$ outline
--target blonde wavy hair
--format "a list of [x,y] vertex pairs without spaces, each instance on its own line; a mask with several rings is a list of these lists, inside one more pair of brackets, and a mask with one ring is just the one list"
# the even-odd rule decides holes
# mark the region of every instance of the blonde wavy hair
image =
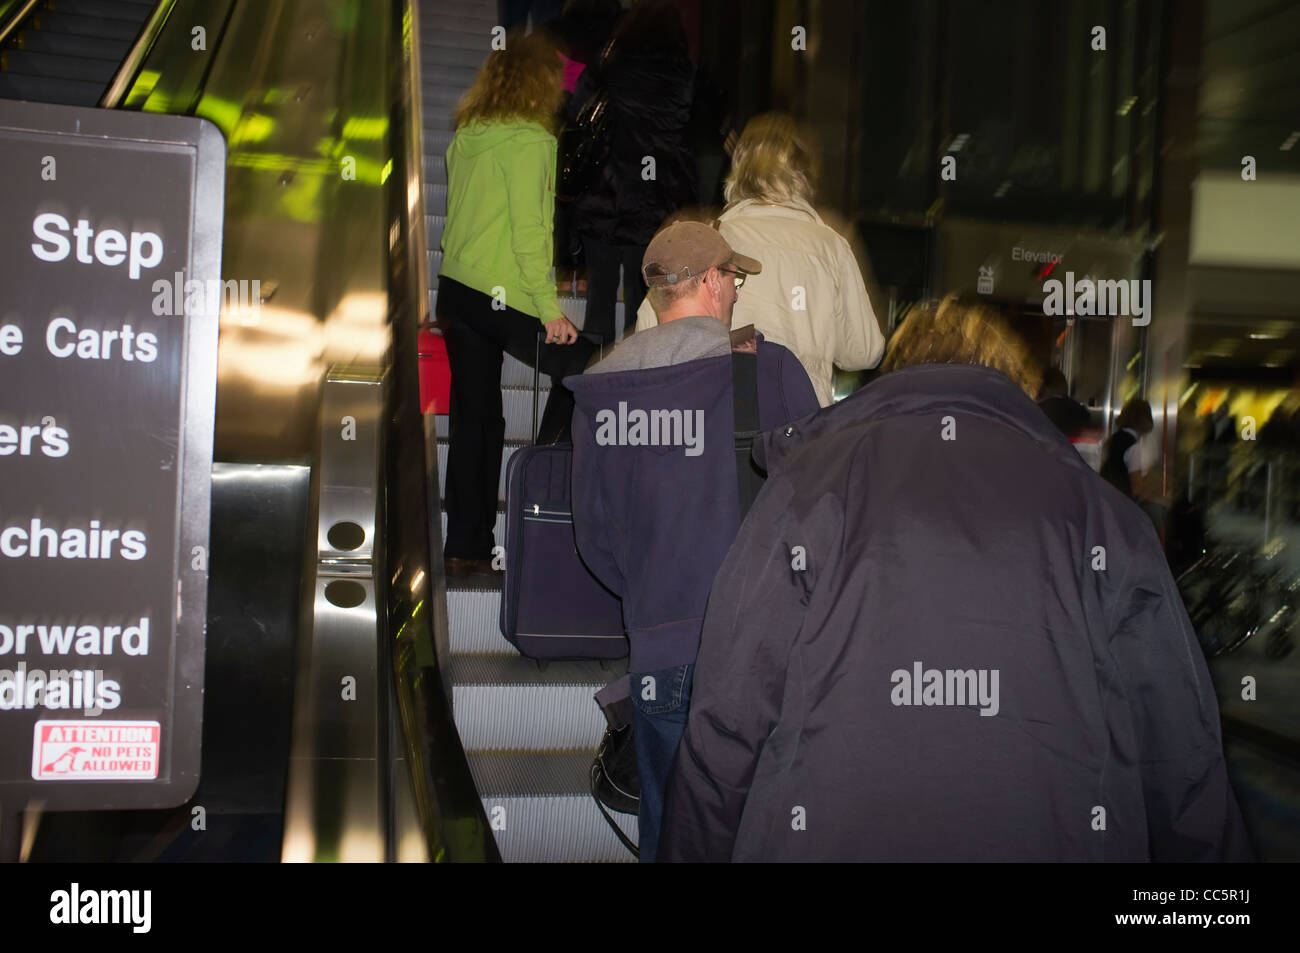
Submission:
[[983,302],[965,300],[951,293],[937,305],[913,311],[894,334],[881,368],[885,372],[922,364],[962,364],[983,366],[998,370],[1019,386],[1031,399],[1035,397],[1042,379],[1042,368],[1031,353],[1027,343],[1013,328],[1008,316],[999,309]]
[[766,113],[751,119],[746,125],[734,149],[731,170],[724,185],[724,196],[729,206],[748,199],[778,204],[788,204],[799,201],[811,204],[815,194],[819,168],[819,157],[813,137],[791,117],[780,113]]
[[460,100],[454,114],[454,126],[458,129],[467,123],[518,120],[537,122],[554,133],[557,113],[562,97],[562,64],[553,45],[538,32],[525,36],[518,29],[507,35],[505,49],[490,52],[473,83]]

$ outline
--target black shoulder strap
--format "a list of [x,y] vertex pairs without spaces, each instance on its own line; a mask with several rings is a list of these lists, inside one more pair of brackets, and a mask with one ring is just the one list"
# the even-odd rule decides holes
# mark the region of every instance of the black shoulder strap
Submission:
[[754,440],[759,431],[758,394],[757,387],[757,354],[752,351],[733,350],[731,355],[732,363],[732,384],[734,415],[734,441],[741,519],[743,520],[762,486],[763,478],[752,462],[751,454]]

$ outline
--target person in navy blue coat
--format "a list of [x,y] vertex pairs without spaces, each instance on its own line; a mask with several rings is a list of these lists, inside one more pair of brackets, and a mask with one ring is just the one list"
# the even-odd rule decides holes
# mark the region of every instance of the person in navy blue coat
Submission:
[[[578,552],[596,577],[621,598],[630,647],[629,672],[641,796],[639,822],[641,860],[655,860],[663,793],[689,707],[693,670],[703,617],[713,578],[740,524],[740,496],[734,438],[731,312],[744,277],[759,270],[760,263],[734,252],[716,230],[699,222],[680,222],[664,228],[649,245],[643,267],[660,323],[631,337],[583,375],[564,378],[577,399],[573,420],[573,521]],[[791,351],[752,336],[755,343],[759,427],[772,429],[813,412],[819,405],[809,377]]]
[[1096,475],[1030,398],[1041,376],[1005,319],[987,306],[951,299],[907,317],[884,363],[885,374],[840,403],[760,439],[753,454],[769,475],[713,583],[701,642],[689,720],[667,796],[658,857],[671,861],[1218,861],[1252,857],[1225,767],[1217,703],[1207,667],[1150,522],[1127,497]]

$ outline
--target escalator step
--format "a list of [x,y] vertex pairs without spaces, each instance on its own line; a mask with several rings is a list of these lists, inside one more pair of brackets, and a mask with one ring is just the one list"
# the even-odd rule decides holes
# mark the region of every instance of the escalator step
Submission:
[[454,716],[459,735],[466,749],[482,751],[526,750],[539,751],[565,747],[584,747],[594,751],[606,728],[606,721],[594,699],[595,693],[617,677],[612,674],[603,682],[579,686],[525,685],[506,687],[455,684],[452,690]]
[[111,40],[81,35],[34,30],[28,30],[19,35],[14,47],[29,52],[39,52],[113,60],[119,63],[125,58],[132,44],[126,40]]
[[434,208],[446,208],[448,184],[438,184],[430,182],[425,188],[425,198],[427,206]]
[[626,672],[625,659],[602,665],[593,661],[552,661],[544,668],[523,656],[492,655],[452,656],[453,710],[464,748],[475,751],[582,749],[594,750],[603,735],[606,720],[593,699],[596,692]]
[[453,131],[449,129],[430,130],[426,129],[423,133],[423,147],[426,155],[436,155],[445,158],[447,150],[454,135]]
[[422,66],[435,67],[464,67],[476,73],[485,60],[488,50],[486,46],[480,44],[464,47],[447,43],[437,43],[424,40],[421,44]]
[[585,687],[593,686],[598,689],[627,671],[626,659],[616,659],[603,662],[590,659],[552,661],[543,666],[523,656],[494,653],[481,655],[454,655],[451,664],[454,681],[458,685],[465,685],[525,687],[548,686]]
[[427,36],[446,28],[460,26],[489,31],[499,22],[497,6],[492,0],[461,0],[457,2],[450,0],[440,0],[431,7],[421,6],[421,18],[422,33]]
[[25,75],[77,80],[100,83],[101,90],[111,81],[119,65],[118,61],[110,59],[96,59],[25,50],[9,50],[0,55],[0,70]]
[[4,73],[0,73],[0,98],[32,101],[63,105],[84,106],[96,106],[107,84],[74,80]]
[[[632,863],[636,859],[618,841],[599,812],[594,800],[588,794],[583,796],[502,798],[481,798],[487,817],[501,820],[505,825],[493,831],[502,859],[505,863]],[[634,843],[638,840],[637,818],[629,815],[612,814],[617,824]]]
[[478,50],[481,61],[490,52],[493,38],[492,30],[495,25],[487,20],[471,21],[454,19],[448,23],[439,22],[432,31],[426,30],[421,40],[421,47],[468,49]]
[[443,190],[442,200],[445,204],[446,172],[445,153],[438,153],[426,153],[423,158],[426,187],[426,201],[428,201],[427,190],[431,187],[441,186]]
[[501,634],[499,625],[501,592],[500,585],[493,589],[472,587],[457,579],[449,579],[447,583],[447,596],[448,616],[456,621],[450,631],[450,647],[453,655],[497,655],[518,656],[518,652]]
[[33,28],[37,30],[75,34],[85,36],[131,42],[137,37],[144,20],[130,20],[85,16],[48,11],[40,11],[33,18]]
[[449,88],[468,89],[477,74],[476,65],[427,62],[422,64],[422,83],[425,90],[432,88]]
[[135,22],[138,29],[148,17],[156,4],[151,0],[49,0],[48,6],[55,12],[109,19],[129,20]]
[[421,120],[423,129],[426,133],[450,131],[454,130],[454,113],[458,97],[454,96],[436,101],[427,97],[422,106]]
[[[633,862],[633,856],[622,847],[600,814],[589,792],[588,773],[593,755],[583,750],[539,753],[470,753],[467,758],[487,814],[503,822],[493,831],[505,862]],[[637,838],[637,819],[631,815],[613,814],[617,824],[634,842]]]
[[475,752],[471,754],[472,770],[483,796],[512,797],[536,796],[541,797],[553,797],[571,795],[588,795],[589,781],[588,777],[591,755],[584,750],[539,753],[493,754]]

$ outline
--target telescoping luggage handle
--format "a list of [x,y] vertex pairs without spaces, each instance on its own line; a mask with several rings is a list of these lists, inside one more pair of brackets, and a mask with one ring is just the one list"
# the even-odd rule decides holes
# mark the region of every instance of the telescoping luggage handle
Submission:
[[[540,366],[540,352],[545,339],[546,332],[544,328],[538,330],[536,334],[533,370],[531,441],[535,443],[537,439],[539,424]],[[598,332],[579,331],[579,337],[584,337],[597,344],[599,351],[598,360],[603,358],[603,335]]]

